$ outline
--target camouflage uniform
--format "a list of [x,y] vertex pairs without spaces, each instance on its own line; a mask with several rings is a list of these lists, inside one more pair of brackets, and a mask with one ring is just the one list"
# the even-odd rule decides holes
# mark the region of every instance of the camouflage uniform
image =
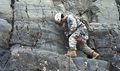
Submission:
[[[88,32],[86,26],[79,20],[75,18],[76,17],[72,15],[68,15],[67,20],[66,24],[67,22],[67,27],[68,29],[67,34],[65,31],[66,36],[70,35],[68,39],[69,39],[69,46],[71,51],[77,50],[76,46],[77,44],[77,43],[81,46],[78,47],[87,54],[92,55],[93,50],[86,44],[86,42],[88,39]],[[79,37],[82,38],[82,41],[80,42],[76,42],[78,41],[75,39]]]

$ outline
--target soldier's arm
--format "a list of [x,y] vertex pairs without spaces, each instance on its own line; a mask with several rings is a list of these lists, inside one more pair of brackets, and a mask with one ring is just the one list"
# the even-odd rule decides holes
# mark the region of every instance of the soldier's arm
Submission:
[[75,20],[74,16],[70,15],[69,18],[70,30],[72,32],[74,32],[77,27],[76,18]]

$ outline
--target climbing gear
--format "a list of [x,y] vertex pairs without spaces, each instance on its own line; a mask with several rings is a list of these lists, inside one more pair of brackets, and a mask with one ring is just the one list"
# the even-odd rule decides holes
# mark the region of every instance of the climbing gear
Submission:
[[73,51],[68,51],[67,55],[66,53],[65,56],[76,57],[77,55],[75,50]]
[[60,23],[61,21],[61,17],[62,13],[57,13],[54,18],[56,22]]
[[70,35],[74,33],[81,25],[82,27],[82,24],[78,25],[80,26],[76,26],[78,27],[73,31],[72,32]]
[[89,29],[89,25],[87,21],[88,20],[86,20],[82,17],[75,16],[75,18],[80,20],[86,27],[89,32],[90,27]]
[[[73,34],[76,30],[84,24],[86,26],[87,29],[89,31],[90,28],[89,28],[89,25],[88,22],[83,17],[74,16],[76,18],[76,20],[78,19],[79,20],[82,22],[81,24],[77,26],[77,28],[74,31],[72,31],[72,33],[70,35]],[[77,23],[79,23],[78,21]],[[84,23],[82,24],[82,23]]]
[[77,42],[82,42],[82,38],[78,37],[77,39],[76,37]]
[[97,52],[93,51],[92,54],[92,59],[98,59],[100,56]]

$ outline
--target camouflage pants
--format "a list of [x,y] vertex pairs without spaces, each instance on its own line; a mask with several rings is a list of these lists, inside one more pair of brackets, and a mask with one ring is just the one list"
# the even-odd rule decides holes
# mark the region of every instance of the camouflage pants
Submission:
[[78,48],[84,52],[88,55],[92,56],[92,52],[95,51],[91,49],[86,43],[82,42],[80,43],[78,43]]
[[95,50],[93,50],[86,44],[86,40],[85,40],[81,42],[77,42],[76,37],[76,32],[74,32],[69,38],[69,46],[71,51],[77,50],[77,47],[76,49],[77,44],[79,44],[79,48],[84,52],[89,55],[92,55],[92,52]]

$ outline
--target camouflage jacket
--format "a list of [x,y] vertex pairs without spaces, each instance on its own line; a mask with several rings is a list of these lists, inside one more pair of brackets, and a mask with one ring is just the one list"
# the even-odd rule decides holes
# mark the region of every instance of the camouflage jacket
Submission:
[[76,19],[74,15],[68,15],[66,23],[67,23],[67,26],[65,28],[65,34],[67,37],[74,33],[75,31],[76,33],[75,32],[76,37],[79,37],[83,39],[83,40],[87,40],[88,38],[88,32],[86,26],[78,19]]

